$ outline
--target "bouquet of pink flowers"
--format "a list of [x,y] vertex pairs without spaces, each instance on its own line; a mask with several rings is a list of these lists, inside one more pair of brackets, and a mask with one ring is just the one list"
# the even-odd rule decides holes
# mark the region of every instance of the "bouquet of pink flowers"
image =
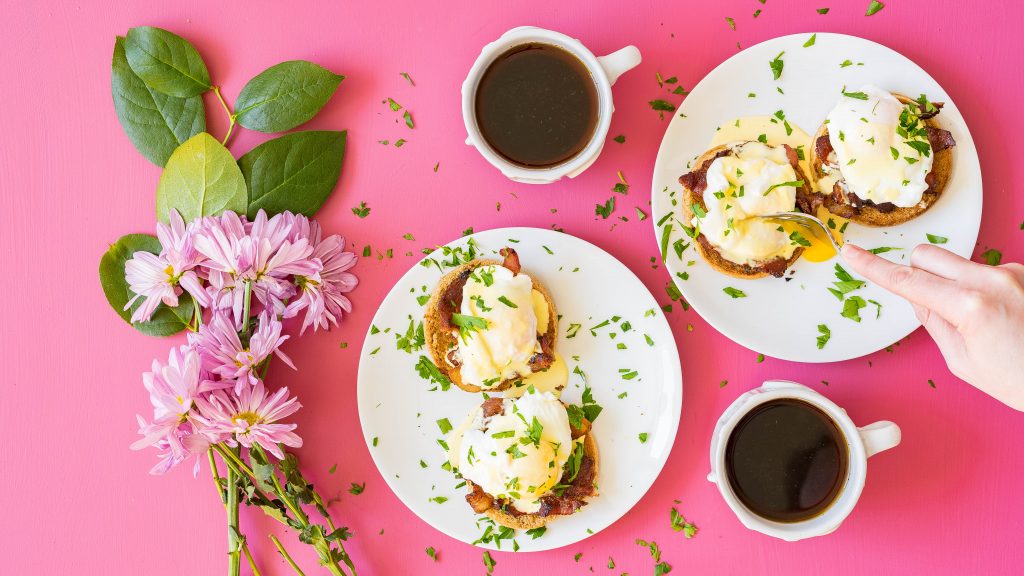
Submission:
[[[164,169],[156,193],[157,236],[131,233],[117,240],[100,260],[100,281],[109,303],[133,328],[148,335],[167,336],[187,330],[187,343],[171,349],[166,363],[156,360],[142,378],[154,409],[151,420],[138,416],[140,438],[131,448],[156,448],[160,459],[151,472],[159,475],[190,459],[196,475],[205,456],[228,518],[229,576],[238,576],[243,553],[255,575],[260,575],[238,523],[240,503],[256,507],[298,532],[300,541],[314,547],[322,564],[335,576],[356,574],[344,545],[351,532],[336,525],[319,493],[303,476],[296,457],[285,450],[303,445],[290,418],[301,406],[285,387],[273,389],[264,380],[273,357],[295,369],[280,347],[290,337],[283,334],[283,322],[302,316],[300,332],[335,326],[352,307],[346,295],[358,282],[350,271],[357,261],[339,235],[324,237],[318,224],[309,219],[327,199],[338,182],[347,137],[344,131],[291,131],[312,118],[329,100],[344,77],[310,62],[295,60],[269,67],[243,86],[232,112],[195,48],[183,38],[160,28],[138,27],[115,40],[112,67],[113,104],[122,127],[140,153]],[[236,124],[263,133],[289,133],[270,139],[236,159],[226,147]],[[213,91],[229,120],[228,130],[220,141],[207,133],[203,93]],[[298,574],[303,574],[279,540],[270,535],[279,552]]]
[[[157,223],[160,252],[136,251],[125,265],[125,278],[134,296],[125,304],[133,322],[149,322],[160,304],[177,309],[181,298],[190,298],[194,312],[187,344],[171,349],[167,363],[156,360],[142,379],[155,411],[151,422],[138,416],[140,438],[131,448],[155,447],[161,461],[150,471],[158,475],[187,460],[194,459],[193,474],[199,473],[201,459],[205,456],[229,514],[232,538],[229,553],[237,557],[242,551],[253,561],[237,524],[239,501],[264,507],[271,516],[298,530],[301,539],[315,547],[323,563],[335,574],[344,574],[339,561],[355,572],[342,544],[350,533],[335,526],[318,493],[301,476],[294,456],[286,453],[281,446],[300,447],[303,442],[287,419],[302,406],[285,386],[271,392],[262,379],[274,355],[294,369],[293,363],[279,348],[290,337],[282,334],[282,321],[303,315],[301,331],[333,325],[352,308],[346,294],[356,286],[357,278],[348,271],[356,262],[356,255],[344,250],[344,239],[336,235],[323,238],[317,223],[288,211],[269,218],[260,210],[252,223],[232,212],[198,219],[187,225],[175,211],[169,224]],[[327,528],[311,521],[300,505],[314,505],[327,523]],[[220,476],[214,454],[219,454],[227,475]]]

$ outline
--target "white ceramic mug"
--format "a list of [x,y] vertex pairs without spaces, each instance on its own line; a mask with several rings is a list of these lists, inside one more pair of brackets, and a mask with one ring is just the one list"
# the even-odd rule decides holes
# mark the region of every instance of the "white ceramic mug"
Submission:
[[[464,121],[468,135],[466,143],[475,147],[493,165],[507,177],[518,182],[534,184],[552,183],[566,176],[571,178],[581,173],[596,160],[603,148],[614,109],[611,87],[620,75],[638,65],[641,60],[639,49],[631,45],[605,56],[597,57],[579,41],[563,34],[549,30],[528,26],[511,29],[495,41],[485,46],[475,62],[462,86],[462,108]],[[513,47],[532,43],[552,44],[574,55],[588,70],[595,84],[598,96],[597,126],[591,140],[576,156],[555,166],[540,168],[523,167],[510,162],[493,150],[482,137],[475,118],[475,99],[477,86],[484,72],[494,60]]]
[[[894,422],[882,421],[858,428],[843,409],[817,392],[803,385],[787,381],[766,381],[763,385],[740,396],[723,414],[716,425],[711,444],[711,471],[707,479],[716,484],[722,496],[739,519],[747,528],[788,541],[793,541],[828,534],[837,529],[853,509],[864,487],[867,469],[867,459],[874,454],[895,447],[901,440],[901,430]],[[848,457],[847,475],[838,496],[825,511],[810,519],[792,523],[776,522],[757,515],[745,507],[733,491],[726,475],[725,456],[727,442],[736,425],[750,411],[761,404],[783,398],[799,399],[819,408],[831,418],[845,438]]]

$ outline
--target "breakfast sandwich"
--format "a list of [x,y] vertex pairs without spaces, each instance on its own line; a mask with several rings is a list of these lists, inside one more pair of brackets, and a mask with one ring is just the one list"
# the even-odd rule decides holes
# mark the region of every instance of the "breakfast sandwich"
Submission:
[[780,223],[759,217],[775,213],[795,211],[798,197],[810,194],[809,182],[800,167],[797,152],[788,145],[772,146],[760,141],[739,141],[716,147],[706,152],[694,162],[692,171],[680,177],[679,181],[684,186],[683,219],[685,224],[692,227],[696,246],[704,259],[716,270],[732,276],[751,279],[770,275],[780,278],[789,266],[795,262],[809,242],[797,231],[787,231]]
[[424,335],[434,363],[451,381],[464,390],[472,392],[505,390],[533,374],[548,370],[554,364],[558,316],[550,295],[541,283],[522,272],[518,256],[510,247],[501,250],[504,261],[477,259],[457,267],[442,277],[426,306],[424,325]]
[[587,504],[587,498],[597,495],[598,451],[591,432],[591,424],[581,407],[563,404],[552,392],[540,392],[531,386],[520,398],[489,398],[471,412],[463,422],[450,433],[447,440],[449,463],[463,478],[469,491],[465,498],[475,512],[486,515],[500,525],[515,529],[531,529],[546,525],[552,518],[573,514]]
[[952,168],[952,148],[956,144],[949,131],[938,128],[934,119],[941,109],[941,104],[929,102],[923,94],[916,100],[868,85],[855,92],[843,92],[843,96],[815,135],[811,164],[817,190],[800,206],[806,212],[813,213],[820,204],[834,214],[865,225],[888,226],[903,223],[922,214],[938,200],[949,180]]

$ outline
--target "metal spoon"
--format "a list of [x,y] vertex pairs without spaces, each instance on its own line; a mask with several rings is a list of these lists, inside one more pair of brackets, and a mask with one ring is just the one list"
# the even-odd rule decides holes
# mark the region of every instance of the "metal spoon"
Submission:
[[[833,246],[838,255],[841,247],[827,226],[819,219],[806,213],[798,212],[781,212],[771,214],[761,215],[757,217],[767,220],[784,221],[795,223],[805,228],[812,229],[817,228],[825,232],[824,236],[827,237]],[[815,236],[821,236],[816,234]]]

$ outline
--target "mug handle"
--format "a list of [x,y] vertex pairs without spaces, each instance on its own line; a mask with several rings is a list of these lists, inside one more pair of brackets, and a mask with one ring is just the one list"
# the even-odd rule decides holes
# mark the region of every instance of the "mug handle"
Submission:
[[866,457],[870,457],[878,453],[897,446],[901,440],[901,431],[898,425],[890,421],[879,421],[858,429],[859,434],[864,445]]
[[610,85],[614,85],[619,76],[640,64],[641,60],[641,55],[638,49],[634,45],[629,45],[613,53],[596,58],[607,76]]

